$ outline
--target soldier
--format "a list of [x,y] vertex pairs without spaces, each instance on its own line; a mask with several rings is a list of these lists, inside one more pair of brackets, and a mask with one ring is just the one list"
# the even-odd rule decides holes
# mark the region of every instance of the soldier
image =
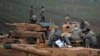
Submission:
[[37,16],[35,15],[33,15],[30,20],[32,24],[36,24],[37,20]]
[[[68,33],[67,36],[65,33],[61,34],[61,31],[58,27],[57,25],[54,29],[52,29],[51,33],[50,31],[49,43],[47,44],[52,45],[59,47],[72,47],[70,42],[68,38],[69,38],[69,37]],[[58,42],[59,42],[59,43],[58,44]]]
[[68,14],[65,18],[65,23],[70,23],[70,18]]
[[80,27],[83,32],[86,28],[89,28],[89,23],[86,21],[83,20],[83,18],[80,22]]
[[71,36],[71,33],[67,32],[65,32],[61,34],[62,39],[61,37],[62,41],[64,41],[65,45],[65,46],[70,47],[72,47],[71,44],[70,40],[69,40]]
[[[95,33],[88,28],[87,27],[86,31],[83,32],[84,35],[83,36],[85,43],[86,44],[90,44],[88,45],[95,46],[96,45],[97,41],[95,34]],[[88,41],[87,42],[87,40],[88,40]]]
[[33,6],[31,4],[29,11],[29,18],[31,21],[31,19],[33,15]]
[[72,29],[72,34],[71,38],[73,41],[80,40],[81,40],[80,36],[81,38],[81,30],[77,24],[73,30]]
[[54,42],[61,36],[61,32],[58,27],[59,26],[54,26],[51,31],[49,35],[49,40],[48,45],[51,46],[56,44]]
[[40,14],[41,19],[40,17],[40,22],[45,22],[45,16],[46,14],[44,6],[42,6]]

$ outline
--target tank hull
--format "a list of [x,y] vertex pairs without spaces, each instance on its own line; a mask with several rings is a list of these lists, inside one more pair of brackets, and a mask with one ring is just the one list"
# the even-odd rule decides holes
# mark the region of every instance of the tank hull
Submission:
[[[66,48],[45,48],[47,47],[43,48],[44,47],[40,48],[33,46],[26,45],[22,46],[17,45],[19,44],[15,45],[11,44],[13,45],[10,45],[10,49],[16,50],[21,52],[28,53],[33,55],[44,56],[100,56],[100,50],[98,49],[88,48],[80,47]],[[10,54],[10,53],[9,52],[9,54]]]

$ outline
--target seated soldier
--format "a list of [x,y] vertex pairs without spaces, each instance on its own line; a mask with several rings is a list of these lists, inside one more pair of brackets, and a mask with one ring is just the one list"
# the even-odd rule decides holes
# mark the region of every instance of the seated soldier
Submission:
[[73,30],[72,29],[72,33],[71,37],[72,41],[82,40],[80,39],[81,35],[81,30],[77,24]]
[[35,15],[34,14],[30,20],[31,23],[36,24],[37,20],[37,16]]
[[65,42],[67,47],[72,47],[71,44],[70,40],[69,40],[71,36],[71,33],[67,32],[63,32],[65,33],[62,33],[61,37],[63,38],[60,39],[63,39],[61,40]]
[[89,28],[89,23],[86,21],[83,20],[83,18],[80,22],[80,27],[83,32],[86,28]]
[[79,25],[76,25],[75,28],[74,27],[71,33],[72,33],[70,40],[71,38],[71,44],[72,42],[73,46],[79,46],[83,45],[83,41],[81,35],[81,28],[80,30]]
[[86,42],[84,43],[90,45],[88,46],[92,46],[96,45],[97,41],[96,37],[93,31],[91,31],[88,27],[86,30],[82,32],[84,41]]
[[[61,33],[60,29],[56,26],[56,27],[52,29],[49,36],[49,40],[48,45],[50,46],[55,45],[57,47],[66,47],[67,44],[67,47],[72,47],[70,42],[68,38],[70,35],[70,34],[65,35],[67,34],[65,33],[61,34]],[[63,46],[61,46],[62,43]],[[59,43],[58,44],[58,42],[59,42]],[[66,44],[66,45],[65,46],[65,44]]]
[[56,44],[54,42],[60,37],[61,33],[61,32],[58,28],[58,26],[56,26],[53,28],[52,29],[50,33],[48,39],[49,37],[48,45],[51,46]]
[[62,38],[64,42],[65,40],[65,42],[67,46],[68,47],[72,47],[71,44],[70,40],[69,40],[71,36],[70,29],[70,25],[68,24],[64,24],[63,27],[63,33],[60,35],[64,38]]

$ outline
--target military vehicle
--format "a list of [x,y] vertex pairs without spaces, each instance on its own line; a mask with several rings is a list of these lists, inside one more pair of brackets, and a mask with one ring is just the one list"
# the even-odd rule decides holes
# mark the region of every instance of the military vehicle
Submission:
[[[24,55],[29,56],[100,56],[100,50],[98,49],[96,49],[88,47],[84,47],[85,43],[83,45],[80,40],[75,41],[71,41],[74,43],[72,45],[74,46],[69,48],[68,47],[64,46],[66,47],[60,47],[62,48],[53,46],[51,47],[52,46],[48,46],[48,39],[46,39],[46,36],[45,36],[43,31],[48,31],[51,29],[47,30],[48,29],[44,30],[44,28],[40,27],[40,25],[22,23],[20,24],[14,23],[16,24],[8,24],[11,25],[16,26],[16,28],[17,30],[12,32],[11,30],[10,34],[11,34],[9,38],[11,41],[11,39],[18,40],[17,42],[13,43],[13,41],[9,44],[3,44],[3,48],[4,48],[8,49],[6,50],[11,49],[9,50],[16,53],[20,53],[18,54],[13,55],[15,54],[11,55],[14,56],[12,55],[16,56],[20,55],[18,56],[26,56]],[[70,27],[62,27],[61,29],[63,32],[64,34],[67,30],[69,32],[76,26],[74,25],[79,25],[79,23],[77,22],[72,22],[72,23],[71,25],[67,24],[63,24]],[[33,42],[32,41],[30,45],[30,43],[26,41],[28,37],[29,38],[31,37],[35,38],[36,41],[35,42],[32,40]],[[15,39],[17,38],[15,37],[19,37],[19,39]],[[21,40],[25,39],[24,40],[24,41]],[[15,38],[13,38],[14,36]],[[34,44],[32,43],[34,42]],[[30,28],[31,27],[33,28]]]

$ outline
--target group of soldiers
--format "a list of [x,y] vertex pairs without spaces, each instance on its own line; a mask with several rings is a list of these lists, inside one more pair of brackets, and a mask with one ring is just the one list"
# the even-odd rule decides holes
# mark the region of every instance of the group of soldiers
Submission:
[[45,22],[45,13],[46,15],[45,10],[44,6],[41,7],[40,15],[40,19],[39,20],[35,14],[33,14],[33,6],[31,6],[30,9],[30,17],[29,15],[30,19],[30,23],[33,23],[34,24],[38,22]]
[[[49,35],[48,38],[49,42],[48,40],[48,46],[65,47],[72,47],[72,45],[73,47],[72,42],[78,41],[84,43],[86,47],[92,46],[96,45],[97,42],[95,34],[91,29],[88,22],[83,20],[83,19],[79,22],[71,22],[69,15],[68,14],[65,18],[65,24],[62,26],[61,30],[58,26],[54,25],[54,28],[53,26],[49,34],[47,35]],[[31,6],[30,13],[31,11],[30,16],[30,22],[34,24],[38,22],[45,22],[45,10],[44,6],[42,6],[40,14],[40,18],[41,19],[37,20],[37,16],[35,15],[33,15],[32,11],[33,13],[32,9],[33,11],[33,6]]]
[[75,42],[79,42],[85,45],[82,45],[86,47],[91,47],[95,46],[97,42],[95,33],[92,31],[90,27],[88,22],[83,20],[83,19],[79,22],[71,22],[68,14],[66,18],[65,16],[65,23],[62,27],[61,29],[57,26],[54,27],[51,31],[49,35],[49,40],[48,45],[50,46],[65,47],[73,47],[72,43]]

